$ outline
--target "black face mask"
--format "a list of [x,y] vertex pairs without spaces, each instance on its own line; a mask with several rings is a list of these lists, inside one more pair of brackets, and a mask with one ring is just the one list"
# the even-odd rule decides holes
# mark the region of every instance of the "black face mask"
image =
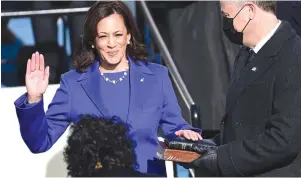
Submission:
[[236,31],[233,24],[233,21],[235,17],[236,17],[245,6],[244,5],[239,11],[234,17],[234,18],[232,18],[223,17],[223,30],[225,34],[232,43],[242,45],[243,43],[243,32],[245,28],[246,28],[249,23],[251,19],[250,18],[248,22],[245,26],[241,32]]

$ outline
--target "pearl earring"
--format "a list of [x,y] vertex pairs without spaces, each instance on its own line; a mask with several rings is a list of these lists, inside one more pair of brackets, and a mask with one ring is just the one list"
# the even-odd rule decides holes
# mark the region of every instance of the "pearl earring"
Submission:
[[94,45],[91,45],[92,48],[94,48]]
[[127,44],[130,44],[130,41],[128,41]]

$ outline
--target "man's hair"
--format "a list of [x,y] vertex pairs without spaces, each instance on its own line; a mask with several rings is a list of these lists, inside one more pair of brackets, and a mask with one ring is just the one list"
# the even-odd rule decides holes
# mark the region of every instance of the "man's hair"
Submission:
[[88,115],[83,115],[79,121],[71,126],[71,134],[67,141],[67,146],[64,152],[64,157],[67,164],[68,175],[74,177],[88,177],[92,176],[101,169],[104,170],[111,170],[115,168],[125,168],[134,169],[136,160],[136,156],[134,150],[135,144],[128,136],[129,129],[122,121],[117,118],[108,119],[104,118],[99,118]]
[[[266,1],[260,0],[257,0],[253,1],[248,1],[251,2],[255,3],[258,7],[267,12],[273,12],[271,13],[276,14],[276,1]],[[249,2],[246,0],[237,0],[237,2],[241,5],[242,5],[246,2]]]

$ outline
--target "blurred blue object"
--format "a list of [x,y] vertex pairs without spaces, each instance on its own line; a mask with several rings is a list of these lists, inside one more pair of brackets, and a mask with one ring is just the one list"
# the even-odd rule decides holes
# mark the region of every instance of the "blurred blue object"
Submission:
[[30,18],[12,18],[5,22],[3,29],[6,31],[3,35],[9,35],[1,38],[8,38],[3,41],[1,41],[1,86],[3,89],[4,85],[8,87],[19,85],[18,84],[17,70],[16,63],[16,59],[20,49],[25,45],[34,45],[34,41],[33,32],[32,30]]
[[144,35],[145,43],[146,47],[148,56],[150,61],[152,60],[153,52],[151,46],[151,35],[150,30],[148,24],[146,24],[144,25],[145,31],[145,37]]
[[176,164],[177,170],[177,177],[182,177],[182,178],[186,177],[189,178],[189,170],[185,168],[178,164]]
[[159,54],[155,54],[154,57],[153,62],[158,64],[162,64],[162,56]]
[[16,72],[16,65],[15,61],[18,53],[20,49],[23,45],[23,44],[21,40],[17,38],[13,43],[7,44],[1,44],[1,72]]
[[163,63],[162,62],[162,58],[160,54],[161,53],[155,53],[153,41],[152,40],[150,28],[148,24],[145,24],[145,36],[144,36],[146,48],[147,48],[147,52],[149,61],[152,62],[159,64]]
[[15,36],[21,40],[24,45],[35,45],[34,37],[33,32],[33,31],[30,18],[11,18],[9,21],[8,26],[9,28]]

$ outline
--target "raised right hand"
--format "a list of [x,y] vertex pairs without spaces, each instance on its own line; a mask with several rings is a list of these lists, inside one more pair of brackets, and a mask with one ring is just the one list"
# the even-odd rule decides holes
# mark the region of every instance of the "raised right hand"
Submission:
[[44,58],[45,57],[37,52],[33,53],[31,59],[28,59],[25,79],[26,87],[28,95],[28,99],[29,103],[37,102],[40,101],[42,94],[46,91],[49,81],[49,67],[48,65],[45,69]]

